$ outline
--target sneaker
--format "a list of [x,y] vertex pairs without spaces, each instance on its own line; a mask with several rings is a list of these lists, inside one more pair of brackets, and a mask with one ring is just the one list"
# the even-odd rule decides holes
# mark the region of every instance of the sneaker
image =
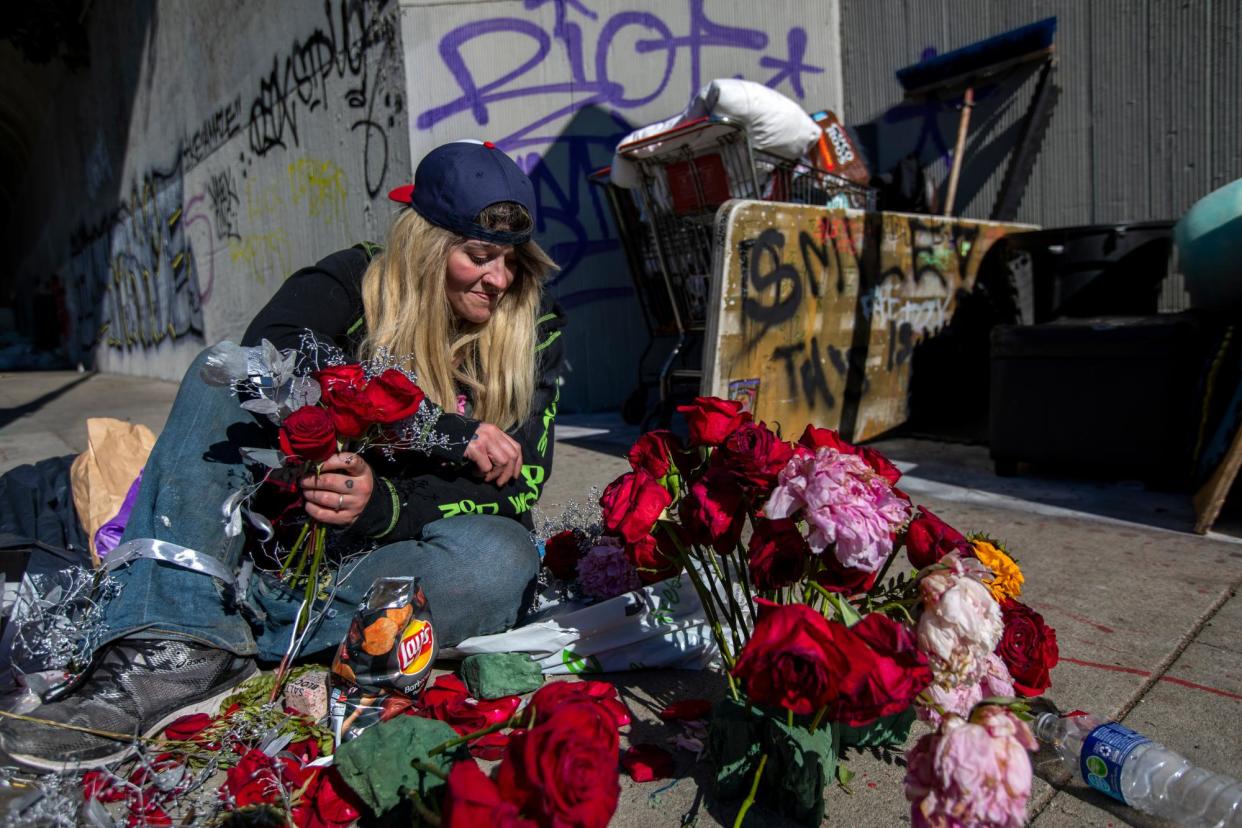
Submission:
[[[151,737],[181,716],[199,712],[215,714],[221,701],[241,682],[258,671],[251,659],[238,657],[229,652],[182,640],[130,640],[112,645],[83,683],[63,699],[38,706],[28,716],[115,733]],[[135,750],[134,744],[74,730],[6,718],[0,725],[0,749],[17,763],[46,772],[96,768],[124,759]]]

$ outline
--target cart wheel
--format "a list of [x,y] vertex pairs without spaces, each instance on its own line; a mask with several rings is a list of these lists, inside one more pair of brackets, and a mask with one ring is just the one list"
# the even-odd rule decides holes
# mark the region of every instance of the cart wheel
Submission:
[[994,459],[994,466],[995,474],[999,477],[1015,477],[1018,473],[1018,461],[1010,459]]
[[640,385],[632,392],[623,404],[621,414],[624,422],[630,425],[637,425],[641,423],[647,411],[647,399],[648,393],[646,385]]

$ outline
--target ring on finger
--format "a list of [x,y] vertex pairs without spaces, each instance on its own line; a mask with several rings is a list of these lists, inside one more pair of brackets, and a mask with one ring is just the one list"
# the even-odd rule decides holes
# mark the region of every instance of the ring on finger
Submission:
[[335,508],[335,512],[336,511],[340,512],[343,506],[344,498],[344,494],[338,494],[338,503]]

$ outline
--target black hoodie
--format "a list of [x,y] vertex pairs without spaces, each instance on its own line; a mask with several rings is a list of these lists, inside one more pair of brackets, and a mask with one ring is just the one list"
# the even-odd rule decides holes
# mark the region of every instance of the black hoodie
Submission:
[[[507,432],[521,445],[523,461],[521,476],[502,487],[483,481],[463,454],[480,421],[445,411],[436,425],[449,439],[449,448],[438,449],[429,457],[406,452],[389,461],[379,456],[367,456],[377,476],[371,499],[352,528],[386,543],[418,537],[424,525],[434,520],[465,514],[489,514],[513,517],[531,529],[530,510],[550,475],[553,452],[553,431],[564,364],[562,330],[565,315],[546,295],[539,313],[536,343],[537,381],[529,418]],[[330,340],[354,357],[366,331],[360,281],[375,247],[361,245],[333,254],[289,277],[249,325],[241,344],[256,345],[265,338],[281,349],[297,349],[307,328],[322,340]]]

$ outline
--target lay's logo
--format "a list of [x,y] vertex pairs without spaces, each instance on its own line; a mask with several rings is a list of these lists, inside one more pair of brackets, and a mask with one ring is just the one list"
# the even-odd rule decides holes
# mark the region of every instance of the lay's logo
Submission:
[[430,662],[433,654],[433,633],[431,624],[415,617],[406,628],[401,638],[398,648],[398,665],[401,672],[406,675],[415,675],[424,669]]

